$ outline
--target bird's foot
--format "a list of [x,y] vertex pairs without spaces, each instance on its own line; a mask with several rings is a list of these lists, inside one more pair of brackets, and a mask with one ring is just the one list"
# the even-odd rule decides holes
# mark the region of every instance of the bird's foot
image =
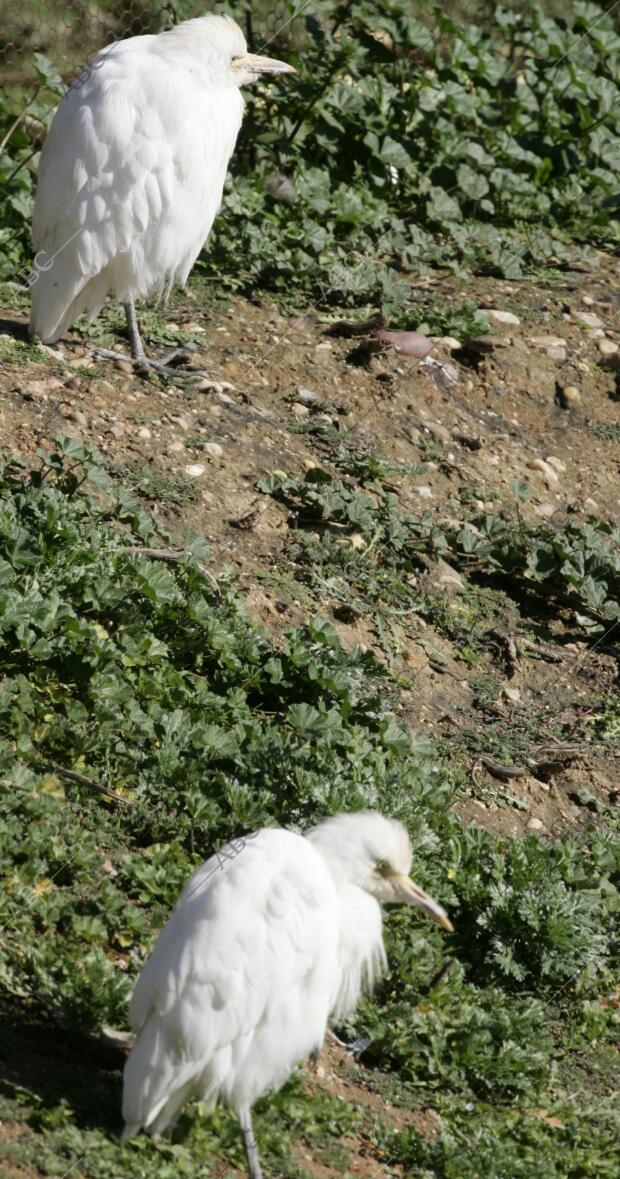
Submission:
[[188,363],[192,358],[191,352],[198,350],[198,345],[190,343],[183,346],[172,349],[166,353],[159,359],[158,363],[165,365],[170,365],[180,363]]
[[[95,359],[113,360],[131,364],[140,375],[154,375],[168,379],[175,378],[182,374],[183,370],[178,366],[180,362],[189,362],[192,358],[190,349],[196,349],[198,345],[188,345],[181,348],[175,348],[166,353],[160,358],[148,358],[145,353],[130,357],[112,350],[98,347],[95,351]],[[187,375],[200,376],[208,376],[203,370],[193,369],[187,371]]]
[[371,1037],[366,1035],[360,1035],[351,1043],[347,1047],[347,1055],[356,1059],[360,1057],[372,1043]]
[[364,1035],[359,1035],[351,1042],[344,1041],[337,1036],[332,1029],[328,1029],[327,1034],[338,1046],[345,1050],[347,1055],[356,1058],[360,1056],[367,1049],[371,1042],[371,1037]]

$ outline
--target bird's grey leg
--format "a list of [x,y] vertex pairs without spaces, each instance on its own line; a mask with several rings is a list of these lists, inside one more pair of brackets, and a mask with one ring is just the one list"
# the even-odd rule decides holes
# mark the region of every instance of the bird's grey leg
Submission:
[[[124,307],[131,350],[131,360],[123,355],[107,349],[96,349],[98,358],[121,360],[132,364],[138,369],[144,372],[151,372],[166,377],[174,377],[179,375],[177,370],[169,367],[174,360],[190,358],[189,347],[172,349],[160,359],[151,359],[146,355],[139,329],[133,296],[129,295],[124,303]],[[195,375],[201,375],[197,369]]]
[[240,1110],[238,1114],[243,1138],[248,1170],[250,1179],[263,1179],[262,1172],[259,1160],[257,1145],[254,1135],[250,1108]]
[[[190,359],[190,354],[190,345],[172,349],[157,361],[150,361],[146,356],[139,330],[133,297],[129,296],[124,305],[133,360],[138,364],[147,368],[154,368],[157,372],[178,359]],[[191,348],[196,348],[195,343]]]
[[147,362],[147,360],[139,330],[133,297],[130,295],[124,303],[124,307],[126,318],[132,357],[135,362]]

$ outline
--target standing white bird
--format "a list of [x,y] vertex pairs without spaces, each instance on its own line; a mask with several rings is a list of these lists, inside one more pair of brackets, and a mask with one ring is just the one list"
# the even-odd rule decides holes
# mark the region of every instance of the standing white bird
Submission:
[[123,1102],[126,1138],[143,1129],[156,1136],[167,1128],[191,1098],[199,1098],[211,1110],[218,1101],[234,1108],[241,1124],[250,1179],[262,1179],[250,1110],[261,1095],[282,1085],[299,1061],[321,1047],[330,1017],[341,1022],[353,1013],[364,986],[372,987],[385,966],[381,902],[402,902],[419,908],[449,931],[453,928],[444,910],[408,877],[411,861],[410,841],[402,824],[372,811],[329,817],[303,836],[281,829],[265,829],[232,843],[197,869],[188,882],[137,983],[130,1005],[130,1025],[138,1035],[125,1067]]
[[147,360],[138,329],[134,301],[155,292],[166,295],[175,281],[183,285],[208,235],[220,204],[228,165],[241,124],[244,104],[239,88],[264,73],[295,72],[286,63],[249,53],[240,27],[229,16],[209,15],[181,23],[166,33],[129,38],[103,50],[94,57],[61,101],[41,155],[32,230],[36,256],[29,280],[32,286],[31,334],[48,343],[58,340],[84,310],[94,319],[109,293],[124,303],[134,364],[143,369],[161,369],[163,363]]

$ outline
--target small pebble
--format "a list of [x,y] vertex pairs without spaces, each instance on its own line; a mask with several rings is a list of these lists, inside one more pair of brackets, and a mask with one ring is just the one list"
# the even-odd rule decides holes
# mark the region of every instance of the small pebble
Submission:
[[295,402],[291,407],[292,413],[298,418],[303,418],[307,417],[310,413],[309,408],[305,405]]
[[480,435],[460,433],[455,433],[453,439],[468,449],[476,451],[482,448],[483,444],[483,439]]
[[152,437],[151,430],[144,426],[139,429],[137,433],[140,438],[147,440]]
[[566,339],[558,336],[547,335],[543,336],[531,337],[530,342],[535,345],[545,348],[552,347],[559,347],[566,346]]
[[618,350],[618,345],[616,342],[603,337],[598,340],[597,346],[601,355],[608,356],[615,354]]
[[433,437],[442,442],[446,443],[451,441],[451,431],[441,423],[430,423],[428,429]]
[[500,310],[483,308],[481,311],[487,318],[496,323],[515,326],[520,325],[521,321],[515,314],[508,311],[504,311]]
[[438,580],[438,585],[452,586],[456,588],[462,588],[463,584],[463,579],[460,574],[447,563],[440,558],[437,565],[439,575]]
[[554,505],[548,502],[541,502],[543,503],[533,505],[533,510],[536,515],[544,519],[549,519],[555,514],[556,508]]
[[235,386],[226,380],[218,381],[211,379],[203,379],[192,387],[198,392],[206,392],[213,391],[219,396],[226,391],[235,391]]
[[19,390],[26,400],[30,400],[36,397],[45,396],[51,391],[58,388],[62,388],[62,382],[54,377],[42,380],[31,380],[19,388]]
[[599,316],[593,313],[589,312],[578,311],[573,314],[573,319],[580,323],[592,328],[603,328],[603,323]]
[[319,399],[318,394],[308,388],[298,387],[296,393],[296,399],[303,404],[309,405],[318,403]]
[[88,420],[86,415],[80,409],[72,408],[67,417],[72,421],[85,429],[88,425]]
[[206,469],[204,465],[200,464],[189,464],[185,467],[185,471],[187,475],[197,478],[203,475]]
[[222,446],[215,442],[206,442],[202,448],[205,453],[210,457],[214,459],[218,459],[222,458],[224,452]]
[[541,458],[534,458],[528,462],[528,468],[542,473],[548,483],[554,483],[558,482],[559,477],[557,472],[551,465]]
[[64,360],[64,354],[62,350],[53,348],[38,341],[37,346],[38,350],[54,358],[55,359]]
[[569,408],[580,403],[581,401],[581,394],[579,389],[575,386],[569,385],[559,391],[559,399],[564,408]]
[[561,362],[565,362],[567,355],[566,348],[561,346],[551,346],[546,349],[546,353],[549,358]]
[[463,350],[471,354],[478,356],[491,354],[497,347],[506,347],[506,342],[498,337],[492,337],[484,335],[468,336],[463,342]]
[[543,821],[536,817],[529,818],[527,825],[527,829],[531,831],[540,831],[544,830],[544,825]]
[[418,486],[413,489],[420,497],[425,498],[432,498],[432,491],[430,487],[426,486]]
[[375,338],[393,346],[398,353],[411,356],[421,360],[431,352],[433,347],[432,339],[416,331],[394,331],[380,330],[375,333]]
[[519,702],[521,698],[521,694],[520,689],[508,686],[504,686],[502,690],[504,697],[513,703]]
[[555,456],[551,455],[546,456],[544,461],[551,466],[555,470],[559,473],[562,473],[566,472],[566,464],[560,459]]
[[[455,366],[444,361],[436,359],[432,356],[427,356],[420,362],[420,366],[435,384],[439,387],[446,385],[449,387],[456,385],[459,379],[459,373]],[[395,370],[400,371],[402,376],[402,370]]]
[[168,420],[175,423],[182,431],[188,431],[190,427],[191,423],[189,419],[183,415],[175,412],[171,412],[166,415]]

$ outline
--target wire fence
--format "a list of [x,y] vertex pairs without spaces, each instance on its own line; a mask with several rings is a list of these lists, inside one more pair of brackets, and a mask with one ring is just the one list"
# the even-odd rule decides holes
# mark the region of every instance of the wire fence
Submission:
[[184,20],[203,15],[212,9],[230,12],[245,30],[250,49],[254,38],[254,24],[258,25],[261,37],[266,39],[288,20],[294,10],[291,0],[238,0],[223,4],[204,0],[70,0],[0,0],[0,85],[21,87],[26,90],[36,83],[35,54],[42,54],[54,64],[67,84],[97,50],[114,41],[137,35],[161,32]]
[[198,0],[180,5],[156,0],[120,3],[109,0],[25,0],[21,3],[4,0],[0,36],[0,76],[4,85],[18,85],[26,89],[36,80],[34,68],[35,54],[40,53],[52,61],[65,81],[70,81],[73,74],[100,48],[118,39],[148,33],[157,33],[186,17],[200,15],[205,5]]
[[[235,0],[222,3],[206,0],[0,0],[0,85],[27,88],[36,85],[35,54],[41,53],[52,62],[67,84],[97,50],[114,41],[137,35],[160,32],[183,20],[203,15],[212,9],[229,12],[243,27],[251,51],[283,28],[299,36],[300,22],[294,19],[299,15],[311,20],[317,12],[329,8],[339,24],[345,20],[353,6],[351,1],[304,4],[302,0]],[[475,19],[484,25],[494,7],[494,0],[450,0],[446,7],[453,19]],[[432,15],[433,5],[411,0],[411,15],[422,21]],[[541,7],[550,14],[562,15],[566,0],[541,0]],[[524,0],[505,0],[504,8],[526,12],[529,6]],[[614,0],[608,0],[600,6],[602,11],[614,9]]]
[[[338,24],[345,23],[354,5],[352,0],[321,0],[305,3],[301,0],[198,0],[0,0],[0,86],[15,85],[26,89],[36,82],[35,54],[40,53],[53,62],[65,82],[69,82],[97,50],[114,41],[137,35],[160,32],[183,20],[203,15],[210,10],[229,12],[243,27],[251,50],[273,37],[281,28],[296,37],[303,23],[296,20],[297,15],[310,20],[329,11]],[[494,0],[450,0],[445,6],[454,19],[478,19],[484,25],[494,7]],[[420,20],[432,19],[432,4],[411,0],[410,15]],[[566,0],[541,0],[542,9],[561,13]],[[504,0],[504,8],[527,12],[527,0]],[[613,6],[613,0],[601,8]]]

